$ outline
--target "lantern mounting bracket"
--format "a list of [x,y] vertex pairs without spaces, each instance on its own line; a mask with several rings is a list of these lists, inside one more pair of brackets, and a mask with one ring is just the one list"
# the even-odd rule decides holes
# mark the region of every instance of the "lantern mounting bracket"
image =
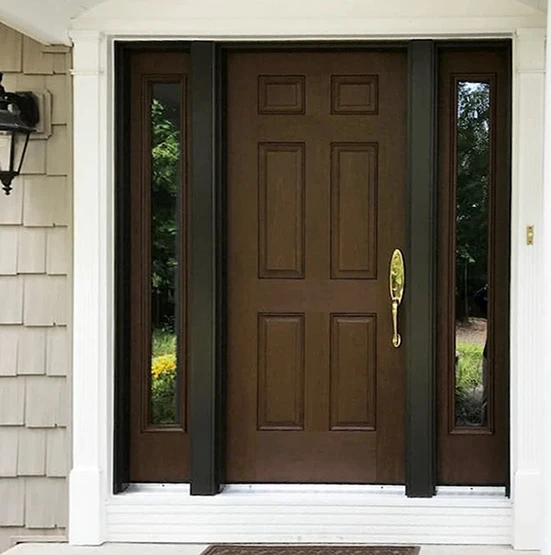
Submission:
[[33,92],[14,92],[16,93],[7,92],[2,84],[3,75],[0,71],[0,109],[9,109],[9,106],[15,106],[19,113],[21,120],[29,127],[35,127],[39,120],[39,116],[38,105],[36,97]]
[[2,138],[0,157],[0,180],[6,195],[10,195],[12,180],[20,174],[31,133],[35,132],[35,127],[39,120],[39,110],[36,96],[30,92],[7,92],[2,84],[3,75],[0,71],[0,134]]

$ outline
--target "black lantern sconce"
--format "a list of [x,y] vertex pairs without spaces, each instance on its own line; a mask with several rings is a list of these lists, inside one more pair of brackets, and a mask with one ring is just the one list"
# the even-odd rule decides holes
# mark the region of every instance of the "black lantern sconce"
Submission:
[[33,93],[27,92],[14,93],[6,92],[1,83],[4,74],[0,73],[0,178],[5,194],[9,195],[12,188],[11,184],[14,178],[19,175],[27,149],[30,134],[35,131],[35,127],[39,120],[39,115],[37,99]]

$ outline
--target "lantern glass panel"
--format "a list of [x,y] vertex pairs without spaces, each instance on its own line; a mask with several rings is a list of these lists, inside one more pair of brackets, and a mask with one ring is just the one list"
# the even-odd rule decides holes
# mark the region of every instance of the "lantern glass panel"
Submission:
[[14,152],[14,164],[13,169],[19,174],[21,171],[25,156],[28,145],[30,134],[26,133],[16,133],[14,139],[14,143],[15,147]]
[[11,163],[12,135],[12,131],[0,131],[0,171],[4,172],[12,170]]

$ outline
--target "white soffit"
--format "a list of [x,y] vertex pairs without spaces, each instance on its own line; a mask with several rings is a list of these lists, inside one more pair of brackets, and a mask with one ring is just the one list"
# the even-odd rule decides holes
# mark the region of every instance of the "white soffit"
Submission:
[[107,0],[92,8],[78,18],[79,21],[104,19],[108,17],[140,19],[144,17],[154,19],[172,19],[176,17],[220,19],[242,17],[247,19],[274,18],[294,19],[307,18],[321,19],[326,17],[342,19],[347,18],[369,18],[489,17],[527,17],[535,15],[544,0],[356,0],[265,0],[155,0]]
[[548,0],[517,0],[517,1],[533,8],[540,11],[547,12]]
[[0,0],[0,22],[5,24],[45,44],[62,44],[69,45],[70,41],[68,31],[71,26],[71,20],[77,17],[87,10],[99,4],[105,0]]
[[74,28],[102,29],[109,26],[105,24],[114,20],[125,21],[127,26],[133,21],[190,20],[211,20],[220,23],[225,19],[264,20],[275,19],[293,21],[309,19],[316,20],[369,20],[375,18],[402,19],[425,18],[483,18],[488,17],[517,18],[528,18],[536,16],[547,8],[547,0],[428,0],[299,0],[192,0],[0,0],[0,21],[46,44],[70,44],[69,29]]

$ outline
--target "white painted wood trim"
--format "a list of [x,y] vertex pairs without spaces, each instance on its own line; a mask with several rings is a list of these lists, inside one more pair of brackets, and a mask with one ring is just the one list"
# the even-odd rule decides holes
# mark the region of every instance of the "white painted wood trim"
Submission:
[[518,28],[542,28],[545,24],[545,15],[536,13],[532,16],[514,17],[426,17],[391,17],[349,18],[318,19],[314,17],[294,19],[290,17],[283,20],[277,17],[255,18],[236,17],[232,18],[171,17],[153,16],[149,11],[146,17],[140,17],[139,14],[122,18],[116,16],[97,18],[85,15],[73,21],[73,30],[99,29],[104,33],[113,37],[134,39],[149,38],[170,39],[249,40],[390,40],[398,38],[455,38],[459,37],[490,38],[509,36]]
[[[110,494],[112,481],[113,389],[113,118],[112,44],[116,36],[104,37],[100,31],[72,31],[75,48],[75,257],[73,423],[73,468],[70,481],[70,543],[78,545],[96,545],[106,541],[213,541],[217,538],[230,538],[228,530],[239,530],[234,540],[264,541],[275,536],[267,533],[281,510],[288,510],[288,501],[274,501],[273,496],[263,503],[260,496],[230,491],[214,498],[196,498],[178,492],[169,508],[179,511],[180,521],[162,524],[160,517],[166,515],[166,501],[161,497],[133,491],[116,497]],[[408,500],[400,493],[402,505],[391,503],[388,491],[374,504],[370,495],[357,501],[357,519],[354,530],[339,528],[339,516],[347,505],[347,494],[327,492],[304,494],[305,513],[326,512],[321,528],[297,528],[298,517],[279,528],[277,537],[293,541],[345,541],[350,532],[360,542],[394,541],[436,543],[513,543],[518,549],[539,548],[541,533],[538,519],[541,496],[541,427],[543,410],[542,375],[542,319],[539,294],[542,284],[542,244],[538,239],[538,229],[542,229],[543,83],[544,79],[543,46],[546,32],[542,29],[516,30],[520,21],[504,23],[498,32],[490,26],[465,29],[463,20],[443,23],[438,33],[432,26],[409,36],[460,37],[515,36],[514,84],[512,266],[512,465],[513,507],[503,498],[480,512],[480,500],[471,499],[467,511],[477,515],[476,523],[470,518],[456,496],[443,492],[428,504],[418,500]],[[201,35],[202,29],[189,29],[188,36],[167,33],[173,26],[152,35],[153,23],[147,33],[129,29],[116,39],[184,40]],[[375,35],[347,33],[346,38],[366,39],[399,39],[406,30],[382,28]],[[277,35],[278,40],[344,38],[323,33],[298,35]],[[525,227],[536,225],[536,246],[526,247]],[[228,510],[232,499],[247,499],[246,503]],[[443,514],[447,523],[447,535],[438,530]],[[246,37],[254,37],[255,32],[248,28]]]
[[121,37],[152,37],[224,40],[301,40],[378,39],[447,37],[483,37],[511,35],[515,29],[541,27],[545,26],[545,15],[534,10],[534,15],[524,16],[472,16],[452,17],[443,15],[418,17],[410,16],[382,17],[375,12],[366,17],[364,13],[359,17],[342,16],[336,9],[334,17],[316,17],[315,11],[308,17],[293,17],[292,12],[284,16],[275,17],[266,10],[266,15],[252,17],[242,14],[219,17],[194,13],[193,6],[187,9],[176,3],[171,10],[154,12],[144,4],[137,4],[135,11],[121,16],[120,12],[107,10],[99,16],[94,11],[84,14],[72,22],[73,29],[89,29],[100,30],[107,35]]
[[512,514],[511,504],[501,489],[483,488],[473,491],[468,488],[445,488],[433,499],[410,499],[405,496],[405,488],[387,486],[244,485],[227,487],[221,495],[214,497],[190,497],[188,486],[139,486],[110,500],[107,505],[107,520],[108,536],[111,541],[211,543],[227,542],[410,544],[511,544]]
[[0,20],[15,29],[45,44],[62,44],[69,45],[70,43],[67,29],[68,29],[70,22],[69,14],[64,10],[59,10],[55,11],[51,9],[51,4],[48,4],[42,0],[28,0],[16,2],[0,2]]
[[[518,30],[514,46],[513,131],[512,255],[511,310],[511,382],[512,492],[514,504],[514,546],[518,549],[538,549],[541,536],[541,428],[537,424],[542,419],[541,347],[543,322],[540,309],[542,280],[542,216],[544,85],[545,76],[544,72],[545,30]],[[526,227],[532,224],[537,232],[534,246],[527,246]]]
[[69,542],[78,545],[98,545],[104,541],[105,498],[109,489],[109,439],[112,435],[111,406],[113,351],[113,241],[112,182],[105,163],[110,147],[107,140],[110,123],[106,109],[107,81],[105,72],[107,55],[106,44],[100,33],[87,32],[76,35],[73,54],[74,66],[74,279],[73,350],[73,465],[69,480]]
[[[547,40],[546,63],[545,129],[544,168],[543,208],[544,215],[543,228],[543,286],[542,290],[544,299],[541,320],[545,325],[542,335],[542,394],[547,395],[551,390],[551,328],[549,324],[551,316],[551,290],[549,286],[551,278],[551,40]],[[543,528],[542,541],[542,555],[551,555],[551,491],[551,403],[548,398],[543,404],[542,426],[543,464],[543,501],[542,522],[547,523]],[[551,11],[548,11],[547,30],[547,37],[551,36]]]
[[547,0],[516,0],[518,1],[533,8],[537,10],[544,11],[548,10],[547,9]]

